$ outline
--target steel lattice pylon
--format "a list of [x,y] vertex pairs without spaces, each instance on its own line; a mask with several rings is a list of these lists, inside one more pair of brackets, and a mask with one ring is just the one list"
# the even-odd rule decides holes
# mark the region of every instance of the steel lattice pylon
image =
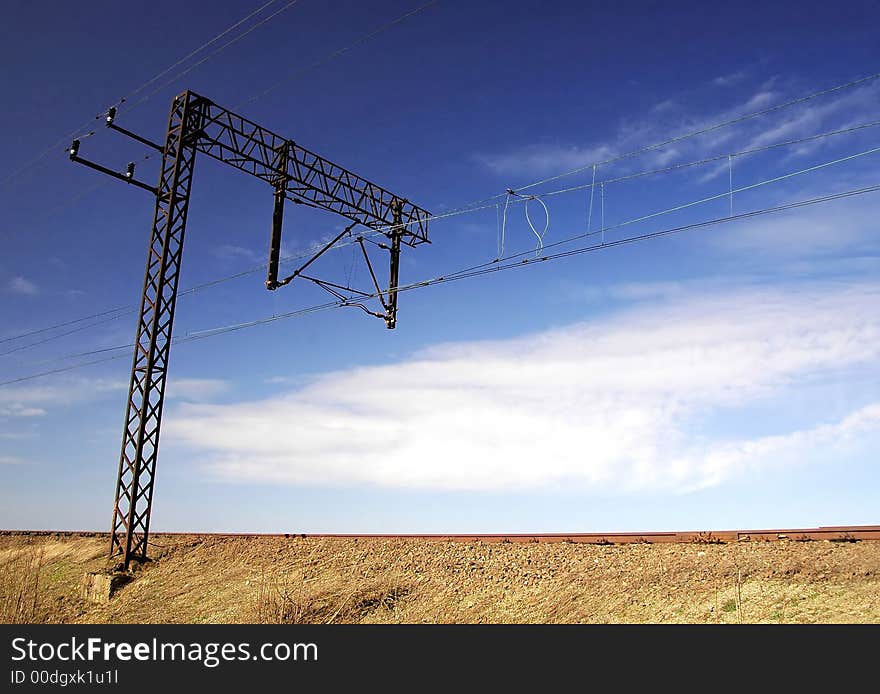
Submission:
[[[74,140],[69,151],[70,159],[154,193],[156,201],[140,309],[114,503],[110,545],[110,556],[121,554],[126,568],[132,560],[146,560],[159,440],[173,324],[189,200],[196,154],[200,152],[248,173],[272,185],[274,193],[273,221],[266,286],[273,291],[297,277],[313,282],[341,300],[340,305],[356,306],[385,320],[388,329],[396,326],[398,274],[401,245],[415,246],[428,242],[427,227],[429,213],[387,190],[234,113],[189,90],[173,99],[164,146],[154,143],[115,124],[115,108],[107,113],[107,126],[163,153],[159,183],[156,189],[134,178],[134,162],[121,174],[79,156],[80,141]],[[387,236],[391,245],[377,244],[391,254],[388,289],[380,289],[370,264],[370,270],[384,313],[370,311],[360,302],[371,294],[301,273],[357,224]],[[284,199],[333,212],[349,219],[353,223],[288,278],[277,279]],[[371,264],[361,237],[357,238],[367,263]]]
[[168,362],[190,191],[196,155],[193,136],[200,128],[201,114],[190,94],[186,93],[173,101],[165,142],[139,316],[113,513],[110,549],[111,556],[121,551],[126,567],[132,558],[146,559],[152,498]]

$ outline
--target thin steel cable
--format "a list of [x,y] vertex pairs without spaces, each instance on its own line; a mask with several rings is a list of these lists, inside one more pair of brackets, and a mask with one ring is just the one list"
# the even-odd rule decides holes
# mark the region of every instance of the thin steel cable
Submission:
[[728,159],[729,179],[729,195],[730,197],[729,202],[730,212],[730,216],[733,216],[734,212],[734,202],[733,179],[733,157],[729,155]]
[[438,0],[432,0],[427,3],[404,14],[372,31],[365,34],[352,43],[325,56],[313,63],[298,70],[261,92],[240,103],[231,110],[235,110],[264,97],[278,88],[295,80],[355,48],[359,46],[412,16],[421,12],[438,2]]
[[[364,43],[379,34],[435,4],[438,0],[432,1],[410,11],[360,38],[353,43],[328,55],[277,84],[262,93],[250,98],[246,103],[250,103],[261,98],[283,84],[295,79]],[[207,57],[176,76],[121,113],[127,113],[169,84],[201,64],[288,8],[297,1],[294,0],[244,33],[213,52]],[[89,125],[92,121],[88,121],[85,125],[81,126],[49,148],[39,156],[12,174],[0,184],[1,187],[25,170],[63,144],[69,143],[76,133]],[[187,57],[191,57],[276,1],[272,0],[193,52]],[[167,72],[183,62],[185,57],[161,73],[115,104],[119,105]],[[94,134],[95,130],[80,136],[79,140]],[[148,154],[143,160],[151,158],[154,154]],[[100,118],[102,113],[95,117]]]
[[[333,52],[304,68],[261,93],[253,96],[235,108],[258,100],[280,86],[294,80],[355,48],[413,15],[419,13],[440,0],[433,0],[368,33],[349,45]],[[152,92],[122,111],[119,115],[129,112],[178,79],[202,64],[293,5],[298,0],[293,0],[285,6],[213,52],[206,57],[179,73]],[[76,134],[93,124],[91,119],[49,147],[36,157],[14,171],[0,182],[1,188],[54,151],[67,144],[74,138],[83,139],[95,134],[94,130],[78,136]],[[276,1],[272,0],[211,40],[162,72],[113,105],[117,106],[126,101],[175,67],[183,63],[188,58],[193,56]],[[101,118],[103,113],[95,117]]]
[[[155,75],[137,88],[111,105],[111,107],[118,107],[170,72],[175,68],[181,65],[225,36],[278,1],[279,0],[270,0],[264,4],[198,47],[194,49],[171,65]],[[101,119],[108,109],[106,109],[95,116],[95,119]]]
[[506,232],[507,218],[508,210],[511,198],[511,194],[509,191],[506,196],[503,210],[500,243],[500,253],[499,257],[503,257],[504,255]]
[[[782,147],[790,146],[880,126],[880,120],[854,126],[775,143],[769,145],[730,152],[659,168],[647,169],[599,181],[607,184],[633,180],[643,177],[662,174],[699,166],[726,159],[730,157],[736,158],[747,155],[763,152]],[[594,183],[587,183],[540,193],[544,197],[568,193],[574,191],[589,189]]]
[[[69,144],[72,139],[76,138],[82,140],[95,134],[96,130],[87,130],[93,125],[93,121],[102,117],[102,113],[87,121],[53,144],[48,147],[35,157],[16,169],[5,177],[0,183],[0,187],[3,187],[49,155],[60,148]],[[117,101],[113,106],[117,106],[138,93],[168,72],[206,48],[278,0],[271,0],[228,28],[178,61],[135,89],[126,96]],[[82,133],[85,129],[89,132]]]
[[[596,186],[630,180],[645,176],[656,175],[722,160],[730,156],[738,157],[744,155],[757,153],[785,146],[790,146],[823,138],[849,133],[868,128],[880,126],[880,120],[860,125],[795,139],[756,148],[752,148],[695,160],[662,168],[647,169],[629,174],[607,179],[594,183],[590,183],[542,192],[541,197],[548,197],[586,189]],[[511,194],[506,191],[505,193],[464,205],[442,214],[431,215],[403,223],[404,228],[419,223],[457,216],[487,209],[493,207],[495,203],[489,202]],[[380,233],[391,229],[395,225],[384,225],[373,230]]]
[[539,180],[520,187],[516,190],[525,190],[572,175],[579,173],[591,167],[593,163],[601,165],[608,164],[630,158],[666,147],[670,145],[740,123],[787,108],[807,102],[811,100],[857,86],[880,78],[880,73],[876,73],[860,78],[778,104],[701,128],[649,145],[597,162],[591,163],[554,176]]
[[[606,231],[613,231],[644,221],[655,218],[724,197],[729,194],[725,192],[718,195],[702,198],[664,209],[645,215],[628,219],[611,226],[603,227],[596,231],[579,234],[545,245],[545,249],[557,247],[582,239],[600,235],[603,243]],[[821,164],[817,166],[790,172],[782,176],[764,180],[733,190],[734,193],[765,186],[819,169],[846,161],[878,151],[879,147]],[[499,259],[495,259],[474,265],[469,270],[497,265],[501,261],[505,261],[530,255],[532,251],[522,251]]]
[[116,320],[132,312],[126,311],[108,316],[94,322],[72,328],[62,333],[57,334],[32,342],[22,345],[0,352],[0,357],[5,356],[61,338],[85,330]]
[[[737,214],[733,217],[726,216],[620,239],[602,244],[581,247],[533,259],[525,259],[516,263],[489,266],[476,271],[463,274],[455,274],[441,278],[428,284],[439,284],[529,265],[535,265],[541,262],[564,258],[636,242],[670,235],[693,229],[702,228],[779,212],[880,191],[880,183],[866,187],[794,202],[774,207]],[[399,291],[405,290],[410,287],[403,287]]]
[[503,256],[501,213],[501,208],[500,204],[495,204],[497,241],[496,248],[497,252],[496,257],[500,257]]
[[[137,312],[138,305],[130,304],[124,306],[120,306],[62,322],[10,336],[0,339],[0,344],[28,337],[82,322],[120,312],[119,316],[114,316],[104,321],[97,321],[94,325]],[[259,271],[265,270],[266,264],[262,263],[236,273],[198,284],[178,292],[178,298],[193,294],[226,282],[241,278]],[[282,264],[310,257],[315,252],[310,250],[299,254],[284,256],[278,260]],[[355,241],[346,241],[333,248],[339,248],[353,244]],[[25,347],[43,343],[49,341],[49,339],[25,345]]]
[[130,307],[117,307],[107,310],[52,325],[11,336],[0,339],[0,343],[3,343],[42,333],[88,320],[101,317],[119,311],[128,309]]
[[[526,259],[515,263],[499,264],[490,263],[445,274],[426,280],[418,281],[400,286],[394,291],[398,293],[479,276],[495,272],[522,267],[602,249],[678,233],[692,229],[701,228],[784,211],[868,193],[880,191],[880,184],[875,184],[870,186],[793,202],[739,214],[732,218],[726,216],[616,240],[602,245],[590,245],[536,258]],[[209,336],[231,332],[284,319],[288,314],[282,314],[188,334],[188,336]],[[326,304],[310,307],[293,312],[289,315],[300,315],[303,311],[312,312],[343,305],[343,302],[330,302]],[[359,301],[379,297],[378,292],[365,297],[358,297]]]
[[[681,205],[654,213],[648,216],[624,222],[611,228],[612,230],[633,223],[715,200],[731,193],[740,192],[812,171],[875,152],[877,148],[869,150],[805,169],[789,173],[785,175],[733,190],[723,194],[706,197]],[[134,311],[137,307],[130,305],[117,307],[79,318],[1,339],[1,343],[26,337],[79,322],[103,316],[116,311]],[[184,296],[229,281],[240,278],[264,269],[265,264],[260,264],[234,274],[209,281],[182,291],[177,296]],[[803,138],[756,149],[746,150],[731,155],[756,152],[783,145],[797,144],[804,141],[851,131],[853,129],[845,129],[807,138]],[[498,203],[479,207],[457,210],[442,214],[429,216],[429,220],[443,219],[463,214],[467,214],[497,206]],[[658,169],[600,182],[603,184],[625,180],[641,175],[658,172]],[[505,238],[507,208],[512,196],[508,194],[502,226],[502,250]],[[307,252],[297,255],[282,257],[279,261],[283,263],[307,257],[311,254]],[[565,193],[591,186],[568,188],[541,194],[547,196]],[[365,239],[370,235],[381,234],[383,227],[362,235]],[[718,156],[706,160],[680,165],[685,166],[717,160]],[[341,248],[355,242],[346,241],[333,248]],[[855,129],[870,127],[878,123],[855,126]],[[604,230],[604,208],[602,226]],[[729,155],[720,155],[721,159]]]
[[[534,235],[536,236],[538,243],[536,250],[536,255],[540,255],[543,249],[543,240],[549,228],[550,222],[550,214],[547,206],[537,195],[531,195],[523,196],[516,193],[512,194],[524,200],[524,212],[527,223]],[[542,206],[545,216],[545,222],[543,230],[539,233],[529,213],[529,202],[536,201]]]
[[[290,81],[357,47],[370,39],[435,4],[438,0],[432,1],[410,11],[360,38],[353,43],[332,53],[272,87],[262,93],[250,98],[246,103],[250,103],[264,96],[282,84]],[[113,106],[119,106],[184,62],[209,46],[278,0],[271,0],[259,8],[185,56],[116,102]],[[190,66],[122,112],[127,113],[172,82],[186,74],[238,41],[296,3],[298,0],[292,0],[283,7],[265,18],[234,39],[226,43],[195,64]],[[179,296],[249,274],[263,268],[259,266],[225,278],[218,279],[179,294]],[[37,161],[57,147],[66,142],[80,130],[91,123],[90,121],[85,125],[80,127],[51,147],[33,162]],[[17,339],[48,330],[61,325],[56,325],[0,340],[0,342]],[[63,336],[79,330],[69,332],[2,353],[0,356]],[[70,202],[76,202],[94,189],[89,189]],[[279,261],[284,262],[304,256],[295,256]],[[64,323],[79,322],[90,318],[84,318]],[[147,154],[142,160],[150,159],[154,154]],[[80,137],[81,138],[94,134],[94,131]],[[98,114],[95,118],[101,118],[103,114]],[[348,245],[354,242],[349,242],[338,246]],[[17,172],[13,172],[11,178],[15,176]]]
[[[462,270],[430,279],[403,285],[395,289],[397,293],[466,279],[511,269],[537,265],[541,263],[678,233],[688,230],[703,228],[822,203],[880,191],[880,183],[869,186],[788,203],[773,207],[738,214],[733,217],[726,216],[616,240],[605,244],[586,246],[532,259],[525,259],[519,262]],[[281,314],[231,325],[190,333],[185,337],[172,339],[174,344],[183,344],[197,340],[320,311],[346,306],[346,302],[338,301],[312,306]],[[121,354],[93,361],[72,365],[0,382],[1,387],[130,356]],[[374,293],[363,299],[378,298],[378,294]],[[133,344],[124,347],[131,348]]]
[[[602,184],[636,179],[640,177],[660,174],[706,164],[729,157],[737,157],[766,151],[781,147],[791,146],[839,135],[852,133],[880,125],[880,120],[857,125],[804,137],[792,139],[760,147],[747,149],[695,160],[666,167],[644,170],[630,174],[604,180]],[[470,203],[441,215],[431,215],[421,221],[430,221],[487,209],[493,205],[474,206],[478,203]],[[543,193],[544,196],[558,195],[577,190],[591,188],[591,208],[592,206],[592,190],[596,184],[594,179],[590,184],[574,186]],[[79,200],[94,189],[89,190],[74,197],[65,207]],[[373,233],[382,233],[392,227],[388,226],[377,229]],[[147,154],[142,160],[150,159],[154,154]],[[406,223],[405,226],[416,224],[419,220]],[[497,195],[489,200],[496,199]]]
[[266,17],[237,36],[219,47],[198,61],[189,66],[135,102],[124,109],[120,110],[120,115],[127,113],[148,100],[153,96],[203,64],[230,46],[235,44],[257,29],[264,25],[294,5],[299,0],[291,0],[282,7]]
[[593,210],[594,194],[596,174],[597,170],[597,166],[595,164],[592,168],[592,180],[590,186],[590,190],[589,205],[587,219],[587,231],[591,231],[591,223]]

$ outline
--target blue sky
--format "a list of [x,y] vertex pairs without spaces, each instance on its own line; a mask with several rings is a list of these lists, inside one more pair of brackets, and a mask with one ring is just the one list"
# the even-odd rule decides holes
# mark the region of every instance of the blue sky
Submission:
[[[180,344],[173,351],[152,525],[154,530],[318,532],[548,532],[747,528],[876,523],[880,431],[880,249],[877,192],[717,225],[402,294],[396,331],[354,309],[331,310]],[[496,258],[506,189],[554,178],[527,190],[548,205],[548,245],[607,226],[607,241],[747,212],[878,184],[880,126],[748,154],[723,156],[880,121],[880,78],[597,168],[597,182],[713,157],[705,164],[607,184],[590,199],[593,163],[877,72],[876,3],[693,3],[439,2],[315,69],[303,70],[421,4],[300,1],[167,86],[165,77],[127,102],[119,125],[161,140],[170,98],[187,87],[247,116],[442,216],[473,201],[492,198],[488,207],[431,222],[432,244],[405,250],[400,276],[407,284]],[[47,147],[260,5],[240,2],[157,2],[146,5],[9,3],[1,32],[4,160],[0,238],[0,382],[90,360],[67,355],[125,345],[134,338],[132,313],[21,338],[19,334],[138,301],[153,203],[148,194],[66,161],[63,144],[31,164]],[[0,387],[0,528],[108,528],[130,364],[127,348],[100,353],[114,360]],[[256,266],[266,261],[272,198],[267,185],[213,161],[198,160],[189,217],[181,290]],[[261,271],[180,297],[174,331],[180,337],[283,313],[326,300],[318,288],[295,283],[270,294]],[[284,253],[299,254],[343,229],[343,219],[289,205],[285,218]],[[82,143],[82,155],[120,169],[149,151],[102,127]],[[321,276],[366,287],[369,278],[348,245],[320,259]],[[511,199],[503,227],[505,252],[535,254],[522,199]],[[156,157],[138,163],[138,178],[154,183]],[[637,222],[633,220],[714,195],[717,199]],[[729,190],[820,167],[729,196]],[[540,231],[546,219],[538,202],[528,209]],[[602,238],[596,235],[553,248],[565,251]],[[285,6],[279,0],[238,31]]]

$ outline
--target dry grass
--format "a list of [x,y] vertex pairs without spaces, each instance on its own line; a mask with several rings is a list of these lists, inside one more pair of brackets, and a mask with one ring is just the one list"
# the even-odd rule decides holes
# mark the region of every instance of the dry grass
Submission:
[[360,622],[373,613],[385,611],[394,613],[400,600],[406,597],[409,591],[399,580],[388,578],[372,580],[365,584],[351,583],[337,583],[329,588],[311,588],[302,577],[298,579],[273,580],[264,577],[261,581],[252,619],[253,623],[276,624],[323,624]]
[[41,596],[40,575],[45,563],[44,552],[40,546],[27,546],[7,554],[0,562],[0,622],[8,624],[24,624],[44,621],[41,614]]
[[[77,593],[82,574],[104,565],[104,538],[29,538],[31,552],[43,548],[43,566],[29,570],[20,559],[21,577],[5,583],[39,588],[39,600],[28,618],[35,621],[181,623],[227,622],[300,623],[812,623],[880,623],[880,542],[840,543],[800,542],[670,545],[500,544],[387,539],[170,537],[157,535],[151,561],[107,605],[86,604]],[[24,548],[26,539],[0,536],[0,562]],[[20,592],[23,604],[34,605],[33,593]]]

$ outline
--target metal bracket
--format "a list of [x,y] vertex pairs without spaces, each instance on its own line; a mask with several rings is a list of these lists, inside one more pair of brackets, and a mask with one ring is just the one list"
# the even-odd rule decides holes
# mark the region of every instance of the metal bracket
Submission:
[[[270,286],[267,279],[267,288],[272,289],[287,285],[333,246],[344,236],[350,233],[351,229],[358,223],[354,222],[337,235],[335,238],[326,244],[318,251],[304,264],[293,273],[282,280],[274,282],[274,286]],[[277,265],[274,272],[277,278]]]
[[108,111],[105,120],[106,126],[156,150],[162,152],[164,147],[135,133],[119,126],[115,124],[116,111],[116,107],[111,107]]
[[101,172],[112,177],[148,191],[156,195],[157,193],[157,188],[137,180],[134,177],[135,163],[131,162],[127,165],[125,173],[120,173],[96,163],[85,159],[78,155],[80,144],[80,140],[73,140],[68,150],[70,160]]

